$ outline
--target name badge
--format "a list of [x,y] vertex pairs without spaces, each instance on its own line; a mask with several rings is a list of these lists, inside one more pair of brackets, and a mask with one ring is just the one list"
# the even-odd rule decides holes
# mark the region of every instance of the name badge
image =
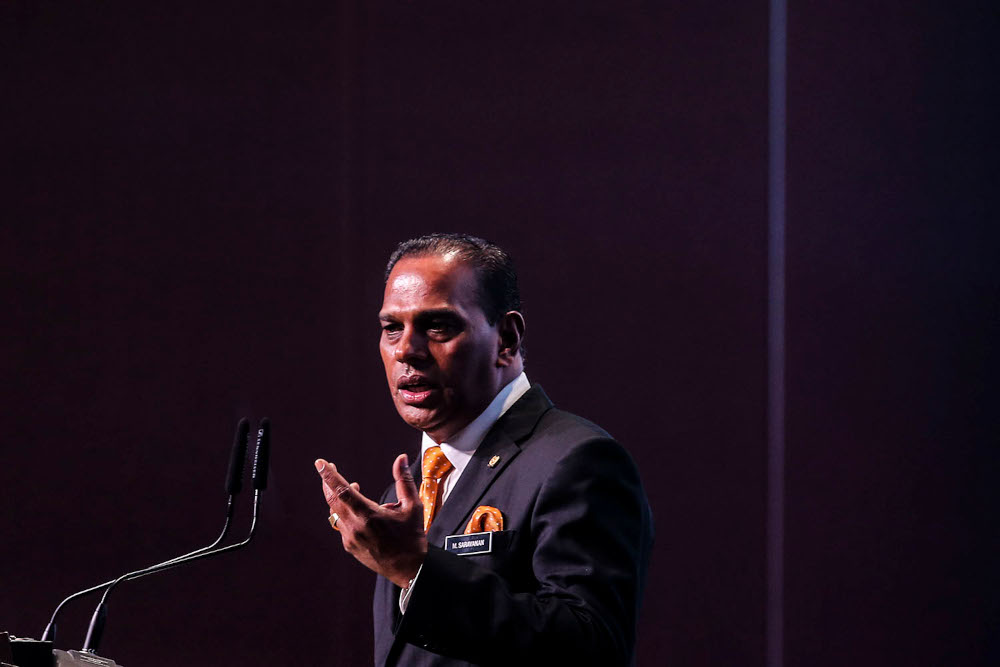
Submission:
[[464,534],[447,536],[445,539],[444,550],[461,556],[490,553],[492,548],[492,532],[480,532],[482,533]]

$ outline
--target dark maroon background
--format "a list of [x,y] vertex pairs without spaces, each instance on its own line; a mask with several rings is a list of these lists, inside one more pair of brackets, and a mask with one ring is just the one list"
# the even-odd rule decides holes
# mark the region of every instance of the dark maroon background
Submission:
[[[436,229],[479,233],[509,248],[519,265],[529,327],[528,373],[559,405],[601,423],[633,451],[656,515],[657,538],[639,637],[640,664],[764,665],[768,10],[766,2],[664,3],[327,2],[147,4],[8,1],[2,8],[3,135],[2,280],[3,443],[0,463],[0,628],[37,637],[56,603],[69,592],[207,543],[219,529],[227,448],[238,416],[272,417],[275,449],[258,542],[243,553],[125,585],[113,596],[103,653],[133,667],[173,664],[368,664],[372,576],[343,553],[329,526],[312,459],[328,456],[373,495],[387,484],[392,457],[418,443],[389,402],[376,349],[382,266],[395,241]],[[871,7],[792,3],[789,21],[786,652],[787,665],[985,665],[996,608],[996,458],[992,436],[996,404],[986,400],[997,330],[995,109],[986,103],[996,88],[995,9],[894,2]],[[94,600],[67,609],[58,645],[79,647]]]

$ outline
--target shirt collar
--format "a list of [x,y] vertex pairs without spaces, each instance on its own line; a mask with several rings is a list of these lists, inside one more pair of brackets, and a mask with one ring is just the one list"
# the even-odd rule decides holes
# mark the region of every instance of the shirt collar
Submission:
[[500,417],[530,389],[530,384],[525,373],[521,374],[501,389],[484,411],[475,419],[445,442],[435,443],[426,432],[422,434],[421,451],[421,458],[429,447],[439,445],[459,474],[461,473],[488,432]]

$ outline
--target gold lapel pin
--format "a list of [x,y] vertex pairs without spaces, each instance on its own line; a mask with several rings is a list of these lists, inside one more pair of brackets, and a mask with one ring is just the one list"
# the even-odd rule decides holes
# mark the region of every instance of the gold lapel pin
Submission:
[[500,461],[500,457],[499,455],[495,455],[489,460],[488,465],[489,468],[494,468]]

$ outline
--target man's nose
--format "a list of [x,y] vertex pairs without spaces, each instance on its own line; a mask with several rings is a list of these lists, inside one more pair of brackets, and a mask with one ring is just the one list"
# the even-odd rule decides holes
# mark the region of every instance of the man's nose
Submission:
[[397,362],[406,363],[411,363],[416,360],[422,360],[427,358],[426,340],[419,333],[412,330],[404,330],[404,331],[395,349],[395,358]]

